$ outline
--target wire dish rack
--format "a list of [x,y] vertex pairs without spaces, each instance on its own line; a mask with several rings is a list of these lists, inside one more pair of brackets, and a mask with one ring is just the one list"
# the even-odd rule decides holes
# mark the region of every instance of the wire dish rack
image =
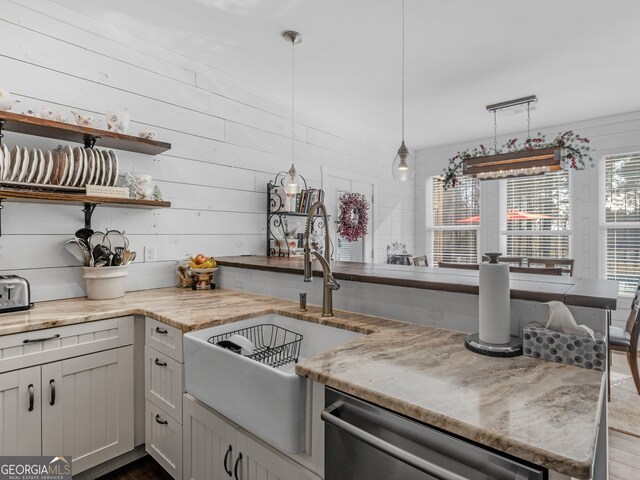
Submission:
[[226,340],[233,335],[240,335],[245,337],[251,341],[255,346],[253,354],[244,356],[274,368],[277,368],[292,363],[297,363],[299,357],[300,347],[303,336],[297,333],[275,325],[269,324],[258,325],[222,334],[211,336],[207,341],[212,344],[217,346],[222,341]]

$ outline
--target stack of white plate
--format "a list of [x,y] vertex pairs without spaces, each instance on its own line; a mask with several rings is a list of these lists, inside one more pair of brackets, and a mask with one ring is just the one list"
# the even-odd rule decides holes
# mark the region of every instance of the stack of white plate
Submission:
[[118,178],[119,169],[117,155],[111,150],[103,150],[77,147],[73,148],[68,145],[59,147],[51,151],[44,151],[34,148],[30,150],[24,147],[14,146],[10,151],[5,143],[0,148],[0,185],[11,186],[41,187],[64,190],[82,190],[87,185],[115,186]]

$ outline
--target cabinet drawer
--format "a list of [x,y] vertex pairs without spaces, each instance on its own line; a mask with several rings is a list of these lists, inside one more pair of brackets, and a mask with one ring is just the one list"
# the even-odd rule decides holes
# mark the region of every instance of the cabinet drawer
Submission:
[[147,452],[176,480],[182,480],[182,425],[165,412],[147,399],[145,406],[145,447]]
[[183,384],[183,364],[178,362],[148,346],[145,346],[145,399],[152,401],[157,405],[161,407],[177,421],[182,424],[182,399],[184,387]]
[[117,318],[83,323],[16,334],[0,336],[0,372],[4,372],[35,365],[43,364],[64,359],[133,344],[133,316]]
[[159,352],[162,353],[179,362],[183,362],[183,334],[181,330],[162,323],[150,318],[146,318],[146,328],[145,341],[146,345],[150,346]]

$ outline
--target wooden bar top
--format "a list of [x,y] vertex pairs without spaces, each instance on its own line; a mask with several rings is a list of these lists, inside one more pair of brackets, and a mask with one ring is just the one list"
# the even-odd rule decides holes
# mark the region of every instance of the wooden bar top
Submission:
[[[332,268],[336,279],[351,281],[449,292],[454,293],[479,294],[479,272],[475,270],[455,269],[443,269],[432,267],[361,263],[357,262],[332,262]],[[523,273],[511,273],[511,298],[516,299],[545,302],[554,300],[563,302],[568,305],[615,310],[617,305],[618,282],[609,280],[586,279],[564,276],[539,275]],[[303,269],[302,257],[233,256],[217,258],[218,265],[232,267],[302,275]],[[322,271],[318,262],[314,260],[314,274],[320,275]]]

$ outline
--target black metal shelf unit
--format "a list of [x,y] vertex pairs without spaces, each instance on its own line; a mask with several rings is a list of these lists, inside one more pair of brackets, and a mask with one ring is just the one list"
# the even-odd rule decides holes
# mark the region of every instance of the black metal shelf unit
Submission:
[[[282,234],[282,238],[287,238],[287,217],[308,217],[308,213],[285,210],[287,201],[284,190],[284,181],[289,173],[282,171],[277,174],[275,178],[267,183],[267,207],[266,252],[266,256],[275,256],[277,251],[277,255],[281,257],[290,257],[292,252],[287,242],[287,251],[285,252],[278,247],[278,238],[275,232],[279,230]],[[314,216],[314,222],[312,226],[312,232],[317,228],[324,229],[324,224],[320,215],[316,214]],[[303,182],[305,191],[308,188],[306,180],[300,175],[299,175]],[[275,245],[272,249],[270,244],[273,238]]]

